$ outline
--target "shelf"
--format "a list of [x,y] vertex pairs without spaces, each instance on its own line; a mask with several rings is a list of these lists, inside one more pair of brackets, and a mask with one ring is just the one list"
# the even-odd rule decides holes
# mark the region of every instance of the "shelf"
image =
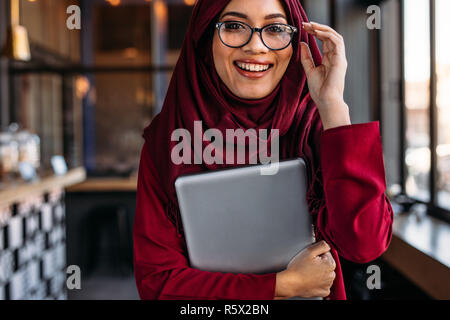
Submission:
[[59,176],[54,175],[42,178],[34,182],[18,182],[9,184],[1,189],[0,190],[0,208],[4,208],[28,199],[33,196],[43,194],[59,188],[64,188],[81,182],[86,179],[86,172],[84,168],[80,167],[68,171],[67,175]]
[[137,177],[133,177],[131,178],[90,178],[83,182],[72,186],[67,189],[68,192],[136,192],[137,188]]

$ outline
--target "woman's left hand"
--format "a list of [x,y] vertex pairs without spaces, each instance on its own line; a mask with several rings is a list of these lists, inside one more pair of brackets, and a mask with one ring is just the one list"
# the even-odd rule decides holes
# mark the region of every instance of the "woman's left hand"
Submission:
[[329,26],[311,22],[303,24],[304,29],[310,34],[315,36],[323,42],[323,57],[321,66],[315,66],[309,47],[306,43],[301,42],[301,61],[307,77],[308,85],[311,96],[318,108],[323,125],[325,130],[332,128],[351,124],[348,107],[344,100],[345,77],[347,68],[347,64],[344,41],[342,36]]

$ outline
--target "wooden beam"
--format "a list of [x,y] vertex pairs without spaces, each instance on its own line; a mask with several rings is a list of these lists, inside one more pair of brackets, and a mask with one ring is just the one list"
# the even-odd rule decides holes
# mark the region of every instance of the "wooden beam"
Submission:
[[[9,117],[9,91],[8,68],[8,60],[0,55],[0,126],[4,127],[8,125],[10,120]],[[9,11],[9,1],[0,1],[0,54],[3,53],[6,41],[7,27],[9,23],[10,18]]]

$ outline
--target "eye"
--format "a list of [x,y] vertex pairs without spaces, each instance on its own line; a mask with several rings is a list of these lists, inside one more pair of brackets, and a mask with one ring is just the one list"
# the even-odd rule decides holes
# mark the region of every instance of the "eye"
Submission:
[[288,28],[286,26],[280,25],[272,25],[267,28],[266,29],[267,32],[274,34],[278,34],[288,32]]
[[242,31],[246,29],[245,26],[239,23],[235,22],[226,22],[228,23],[224,23],[224,30],[230,32]]

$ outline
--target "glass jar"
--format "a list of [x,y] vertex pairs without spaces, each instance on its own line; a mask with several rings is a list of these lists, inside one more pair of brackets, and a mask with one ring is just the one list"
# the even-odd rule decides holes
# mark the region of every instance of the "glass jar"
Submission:
[[13,174],[18,171],[19,160],[18,143],[13,139],[13,135],[11,133],[3,132],[0,135],[0,179],[4,180],[9,177]]
[[16,138],[18,142],[19,148],[19,162],[25,162],[30,164],[37,170],[40,166],[40,138],[36,134],[32,134],[25,130],[17,133]]
[[32,163],[34,167],[36,170],[39,169],[41,163],[40,144],[40,137],[36,134],[30,134],[30,142],[32,151],[31,153],[31,157]]

